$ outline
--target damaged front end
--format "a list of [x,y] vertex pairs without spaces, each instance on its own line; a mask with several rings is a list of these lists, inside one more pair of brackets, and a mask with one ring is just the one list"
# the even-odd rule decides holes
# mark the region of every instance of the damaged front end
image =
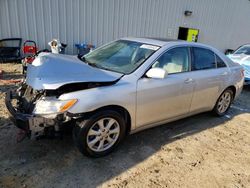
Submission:
[[55,97],[47,97],[45,90],[41,91],[37,91],[33,89],[29,86],[24,83],[21,87],[16,90],[10,90],[6,92],[5,103],[10,115],[10,118],[18,128],[22,130],[27,136],[31,137],[35,137],[45,135],[47,133],[51,135],[52,130],[54,133],[58,132],[59,134],[61,125],[71,120],[66,114],[67,109],[73,105],[78,100],[60,101]]
[[[66,93],[71,93],[76,91],[85,90],[93,88],[107,86],[115,84],[123,76],[122,74],[96,68],[92,67],[73,56],[59,55],[48,53],[41,53],[28,67],[26,79],[23,82],[21,87],[16,90],[11,90],[6,93],[5,103],[10,114],[10,117],[17,127],[21,129],[29,136],[37,136],[46,134],[47,130],[51,130],[56,133],[60,132],[61,127],[65,122],[75,121],[71,114],[66,113],[72,106],[76,104],[79,99],[72,98],[65,100],[60,98],[60,96]],[[79,114],[85,113],[84,111]]]

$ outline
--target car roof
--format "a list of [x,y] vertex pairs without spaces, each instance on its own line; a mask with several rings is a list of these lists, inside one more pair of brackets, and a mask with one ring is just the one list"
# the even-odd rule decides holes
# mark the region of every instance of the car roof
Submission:
[[158,46],[162,47],[164,46],[173,44],[178,45],[178,44],[187,45],[193,46],[202,47],[213,49],[213,47],[201,43],[185,41],[183,40],[173,39],[163,38],[145,37],[127,37],[125,38],[120,39],[122,40],[126,40],[139,42],[149,44]]
[[120,40],[125,40],[134,41],[138,42],[143,43],[154,45],[162,47],[170,47],[178,45],[181,45],[195,47],[199,47],[208,49],[212,50],[215,54],[220,56],[224,61],[226,61],[225,58],[226,58],[224,54],[225,53],[223,53],[217,49],[209,45],[195,42],[191,42],[182,40],[170,39],[165,38],[161,38],[143,37],[125,37],[127,38],[123,38]]
[[170,47],[178,45],[185,45],[193,47],[197,47],[206,48],[212,50],[214,52],[218,53],[222,53],[217,49],[209,45],[196,42],[191,42],[183,40],[174,39],[160,38],[142,37],[128,37],[120,39],[122,40],[126,40],[139,42],[149,44],[158,46],[163,47]]
[[144,43],[150,44],[162,47],[163,46],[164,46],[170,42],[173,42],[178,40],[172,39],[163,38],[159,38],[143,37],[124,37],[126,38],[122,38],[122,40],[126,40],[139,42]]

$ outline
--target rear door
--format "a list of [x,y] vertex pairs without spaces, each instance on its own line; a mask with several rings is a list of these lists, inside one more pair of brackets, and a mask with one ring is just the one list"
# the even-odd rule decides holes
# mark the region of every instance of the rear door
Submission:
[[225,86],[225,83],[229,73],[227,67],[223,61],[212,51],[208,49],[204,48],[196,47],[192,47],[192,67],[191,76],[194,80],[195,88],[191,105],[190,112],[203,111],[209,110],[213,108],[218,97],[218,96],[222,91]]

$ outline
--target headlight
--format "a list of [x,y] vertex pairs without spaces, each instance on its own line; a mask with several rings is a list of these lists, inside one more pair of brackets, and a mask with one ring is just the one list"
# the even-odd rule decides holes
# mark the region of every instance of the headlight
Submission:
[[41,100],[37,101],[36,105],[35,106],[35,110],[34,108],[33,114],[47,114],[62,113],[66,111],[72,107],[77,101],[77,99],[73,99],[69,100]]

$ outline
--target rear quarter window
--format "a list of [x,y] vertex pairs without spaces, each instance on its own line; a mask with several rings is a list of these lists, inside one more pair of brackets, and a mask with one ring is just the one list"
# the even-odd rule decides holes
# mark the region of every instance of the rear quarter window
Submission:
[[217,55],[215,55],[216,58],[217,68],[220,68],[227,67],[224,61]]

